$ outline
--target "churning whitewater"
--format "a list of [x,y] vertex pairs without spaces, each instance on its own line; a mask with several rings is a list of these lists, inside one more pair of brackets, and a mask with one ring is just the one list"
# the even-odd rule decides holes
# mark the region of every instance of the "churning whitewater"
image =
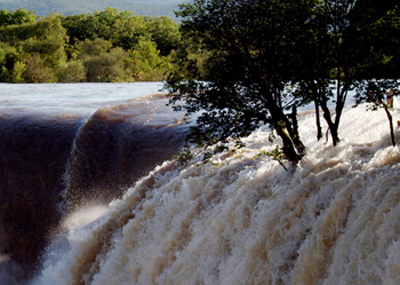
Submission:
[[[239,150],[233,147],[204,163],[199,156],[182,167],[170,159],[139,181],[124,194],[123,198],[112,201],[102,218],[82,228],[73,228],[67,235],[68,251],[54,249],[48,253],[48,261],[33,284],[400,284],[400,149],[391,146],[388,123],[384,111],[368,112],[363,104],[356,109],[349,107],[345,110],[340,130],[342,141],[336,148],[329,142],[316,140],[315,114],[309,111],[300,114],[299,122],[300,134],[307,147],[307,153],[295,172],[286,171],[275,161],[264,155],[259,155],[261,150],[272,150],[279,141],[272,143],[268,142],[269,130],[263,126],[244,140],[247,146]],[[396,102],[392,113],[395,121],[400,120],[400,111]],[[400,134],[397,128],[396,137],[398,143]]]

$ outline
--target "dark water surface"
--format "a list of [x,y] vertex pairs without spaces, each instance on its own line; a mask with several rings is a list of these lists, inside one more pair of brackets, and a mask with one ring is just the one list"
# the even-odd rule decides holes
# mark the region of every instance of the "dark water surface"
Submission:
[[156,93],[160,87],[160,83],[136,84],[71,84],[19,85],[1,84],[3,94],[0,97],[0,284],[23,284],[37,272],[41,265],[41,256],[53,237],[60,232],[59,223],[65,215],[89,203],[108,203],[112,200],[121,196],[128,187],[158,164],[171,157],[181,148],[187,127],[179,116],[166,107],[167,100],[163,94],[149,95]]

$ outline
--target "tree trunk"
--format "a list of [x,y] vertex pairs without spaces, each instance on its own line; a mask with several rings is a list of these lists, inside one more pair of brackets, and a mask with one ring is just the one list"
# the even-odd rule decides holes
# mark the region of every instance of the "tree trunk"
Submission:
[[392,116],[390,112],[386,106],[385,107],[385,111],[389,121],[390,127],[390,132],[392,144],[392,146],[395,146],[396,145],[394,133],[393,124]]
[[285,157],[291,164],[295,166],[303,157],[305,148],[299,137],[297,123],[297,112],[296,108],[293,109],[291,115],[287,116],[283,111],[280,100],[281,100],[281,90],[275,90],[275,92],[271,92],[270,86],[266,86],[266,87],[263,91],[265,98],[265,102],[270,114],[270,123],[273,128],[281,139],[283,143],[282,150]]
[[316,116],[317,134],[317,140],[319,141],[322,137],[322,129],[320,121],[320,115],[318,99],[316,98],[314,99],[315,111]]
[[305,151],[305,147],[300,138],[298,131],[297,111],[297,109],[296,105],[293,105],[292,109],[292,113],[290,115],[292,130],[292,131],[290,134],[294,143],[296,149],[298,154],[302,156],[304,156]]
[[[278,132],[277,133],[281,138],[283,142],[282,150],[286,158],[292,165],[296,165],[300,161],[304,155],[305,148],[298,135],[297,130],[297,121],[296,116],[294,116],[294,121],[291,125],[291,123],[283,112],[279,108],[270,110],[274,129]],[[294,110],[295,115],[296,114],[296,110]]]
[[323,116],[325,119],[328,125],[331,135],[333,142],[333,146],[336,146],[339,141],[340,143],[340,140],[338,136],[338,127],[336,123],[335,125],[332,121],[330,113],[329,108],[328,108],[325,100],[322,100],[320,105],[323,111]]
[[378,97],[379,102],[383,107],[386,113],[387,117],[389,121],[390,131],[392,146],[394,146],[396,145],[394,133],[393,122],[392,116],[389,110],[389,106],[379,98]]
[[293,141],[290,136],[287,130],[284,126],[278,126],[277,125],[276,130],[278,134],[281,138],[283,142],[282,150],[287,160],[294,165],[295,165],[300,161],[303,156],[302,154],[298,154],[296,151]]

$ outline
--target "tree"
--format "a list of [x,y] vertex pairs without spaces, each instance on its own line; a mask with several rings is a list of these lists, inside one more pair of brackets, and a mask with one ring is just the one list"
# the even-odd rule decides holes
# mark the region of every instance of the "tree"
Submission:
[[151,39],[157,44],[157,48],[162,56],[166,56],[170,54],[171,51],[177,49],[178,46],[181,40],[181,35],[179,29],[179,25],[171,19],[165,16],[163,17],[145,17],[144,20],[145,20],[146,32],[147,34],[151,35]]
[[[393,18],[389,12],[394,8],[395,4],[389,0],[385,2],[373,0],[324,0],[316,4],[314,8],[315,14],[312,27],[314,36],[311,41],[309,47],[301,50],[306,61],[306,70],[309,74],[300,74],[300,93],[309,95],[302,98],[310,98],[314,101],[317,113],[321,107],[332,138],[333,145],[337,144],[340,140],[338,132],[341,116],[349,91],[356,89],[360,92],[367,92],[367,87],[362,87],[365,83],[378,78],[395,78],[390,76],[396,76],[393,72],[393,68],[389,68],[388,62],[390,57],[387,51],[396,46],[392,39],[396,33],[388,29]],[[333,102],[335,110],[332,114],[328,104]],[[370,94],[360,94],[361,98],[371,98]],[[319,133],[318,138],[323,137],[318,126]],[[394,84],[384,84],[380,82],[381,86]],[[384,19],[390,16],[390,21]]]
[[25,67],[23,72],[22,77],[26,83],[43,83],[56,82],[56,77],[53,69],[48,66],[45,61],[41,56],[41,55],[37,53],[33,53],[33,54],[28,56],[25,60]]
[[64,62],[66,59],[66,55],[64,49],[66,38],[66,30],[62,27],[60,19],[57,17],[50,16],[39,21],[32,23],[25,23],[18,25],[11,25],[0,28],[0,41],[6,42],[10,45],[15,46],[20,51],[29,57],[34,54],[40,54],[47,64],[51,67],[57,66],[60,62]]
[[85,15],[81,14],[77,15],[66,16],[62,17],[62,26],[67,30],[67,34],[69,38],[69,44],[72,45],[80,41],[89,40],[95,40],[98,36],[97,32],[96,19],[90,14]]
[[77,60],[69,62],[65,64],[60,66],[57,70],[57,74],[58,82],[66,83],[85,82],[86,80],[86,69],[81,61]]
[[97,38],[94,40],[89,40],[87,39],[77,44],[77,48],[81,55],[84,56],[98,56],[107,52],[112,48],[112,43],[109,41],[105,40],[101,38]]
[[3,82],[7,82],[18,83],[23,82],[21,75],[24,70],[24,65],[21,61],[23,56],[17,50],[17,48],[1,43],[0,52],[0,64],[1,68],[0,73],[0,80]]
[[5,9],[0,10],[0,27],[2,27],[12,25],[19,25],[25,23],[33,23],[37,20],[38,16],[34,15],[34,11],[28,11],[22,8],[19,8],[18,10],[12,11],[9,12]]
[[[128,11],[119,12],[115,9],[109,7],[103,11],[98,11],[84,15],[64,16],[57,13],[53,13],[36,21],[29,12],[22,10],[0,13],[9,20],[7,25],[0,26],[0,58],[0,79],[7,82],[24,82],[25,78],[28,82],[43,82],[43,80],[66,82],[70,79],[74,82],[80,82],[84,80],[95,81],[131,81],[136,79],[143,80],[164,80],[166,71],[170,68],[170,54],[176,47],[181,39],[177,24],[164,17],[155,18],[135,15]],[[37,70],[42,70],[44,76],[33,74]],[[95,70],[96,66],[105,70]],[[136,70],[139,65],[141,70]]]
[[150,81],[159,80],[163,80],[167,71],[169,67],[170,57],[161,56],[160,52],[157,48],[156,43],[144,37],[140,38],[138,43],[130,53],[132,57],[135,61],[139,72],[136,76],[136,80]]
[[[321,108],[331,136],[333,145],[336,146],[340,140],[338,131],[341,117],[349,91],[355,88],[360,77],[360,51],[357,49],[359,44],[354,38],[353,22],[349,19],[349,14],[352,10],[356,1],[354,0],[325,0],[314,2],[310,27],[311,35],[306,39],[310,40],[299,50],[299,54],[303,59],[303,71],[296,75],[296,79],[298,83],[298,93],[303,102],[314,101],[317,117],[318,140],[322,137],[322,131],[319,120],[319,108]],[[335,111],[332,115],[329,104],[334,100]]]
[[[206,1],[198,0],[191,4],[181,5],[181,11],[177,14],[183,18],[182,23],[183,37],[195,41],[211,54],[205,62],[208,73],[202,77],[198,77],[199,73],[194,67],[187,75],[179,69],[171,74],[166,85],[171,95],[171,102],[177,110],[184,110],[188,114],[204,110],[198,117],[196,126],[191,129],[189,140],[205,146],[218,142],[225,143],[231,136],[239,141],[241,136],[247,135],[261,123],[267,123],[274,129],[282,140],[282,151],[285,157],[295,165],[304,155],[304,146],[300,139],[297,128],[296,111],[297,103],[291,94],[285,91],[298,71],[302,68],[297,56],[297,43],[309,29],[310,9],[314,1],[296,1],[292,0],[278,1],[251,1],[215,0]],[[185,101],[179,106],[178,101]]]
[[135,70],[136,66],[134,62],[130,57],[128,53],[121,48],[117,47],[112,49],[108,53],[104,53],[99,55],[86,58],[83,62],[86,69],[86,75],[87,81],[92,82],[127,82],[132,81],[135,74]]
[[75,15],[62,17],[63,25],[68,31],[68,35],[70,38],[70,44],[73,45],[79,41],[90,40],[94,40],[97,38],[102,38],[113,43],[114,46],[119,46],[127,50],[132,49],[138,42],[141,37],[146,36],[156,43],[161,55],[165,56],[169,54],[172,50],[176,48],[181,39],[179,29],[179,25],[166,17],[155,17],[134,15],[128,11],[117,12],[119,10],[109,7],[102,11],[98,11],[84,15]]
[[[363,80],[360,81],[357,87],[356,100],[356,106],[365,102],[369,103],[368,109],[372,110],[376,110],[380,107],[384,109],[389,122],[391,141],[394,147],[396,143],[395,140],[393,122],[392,116],[390,110],[391,106],[385,100],[384,96],[391,97],[399,94],[400,81],[395,78],[400,78],[400,70],[399,66],[400,54],[397,47],[400,43],[398,36],[400,29],[400,8],[391,2],[384,2],[373,0],[364,0],[357,2],[354,13],[350,16],[356,20],[358,30],[361,31],[359,38],[363,46],[367,47],[364,58],[363,65]],[[367,14],[367,17],[360,17],[361,13]]]
[[86,40],[94,40],[98,38],[102,38],[111,42],[116,46],[120,46],[126,50],[130,49],[137,41],[140,36],[144,34],[145,28],[144,17],[135,15],[128,11],[119,12],[114,8],[108,7],[103,11],[97,11],[83,15],[62,16],[62,25],[67,29],[67,33],[70,39],[69,43],[73,45],[78,42]]
[[399,93],[397,89],[400,85],[399,81],[395,79],[381,79],[379,80],[365,80],[361,81],[357,89],[356,100],[356,105],[358,105],[365,102],[370,103],[368,107],[370,110],[375,111],[380,107],[384,109],[389,122],[391,142],[394,147],[396,145],[394,133],[393,120],[390,110],[391,106],[385,101],[385,95],[388,90],[390,90],[392,96],[397,94],[394,93]]

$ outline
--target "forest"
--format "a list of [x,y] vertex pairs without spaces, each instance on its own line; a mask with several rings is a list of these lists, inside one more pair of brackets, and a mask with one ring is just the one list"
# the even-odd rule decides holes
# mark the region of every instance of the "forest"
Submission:
[[11,83],[35,83],[112,82],[155,81],[164,79],[171,66],[171,58],[181,41],[181,36],[178,24],[166,16],[157,17],[140,15],[135,15],[129,11],[119,11],[114,8],[108,7],[104,10],[86,14],[72,15],[65,15],[57,13],[52,13],[44,17],[37,16],[33,11],[29,11],[22,8],[12,11],[0,10],[0,81]]

